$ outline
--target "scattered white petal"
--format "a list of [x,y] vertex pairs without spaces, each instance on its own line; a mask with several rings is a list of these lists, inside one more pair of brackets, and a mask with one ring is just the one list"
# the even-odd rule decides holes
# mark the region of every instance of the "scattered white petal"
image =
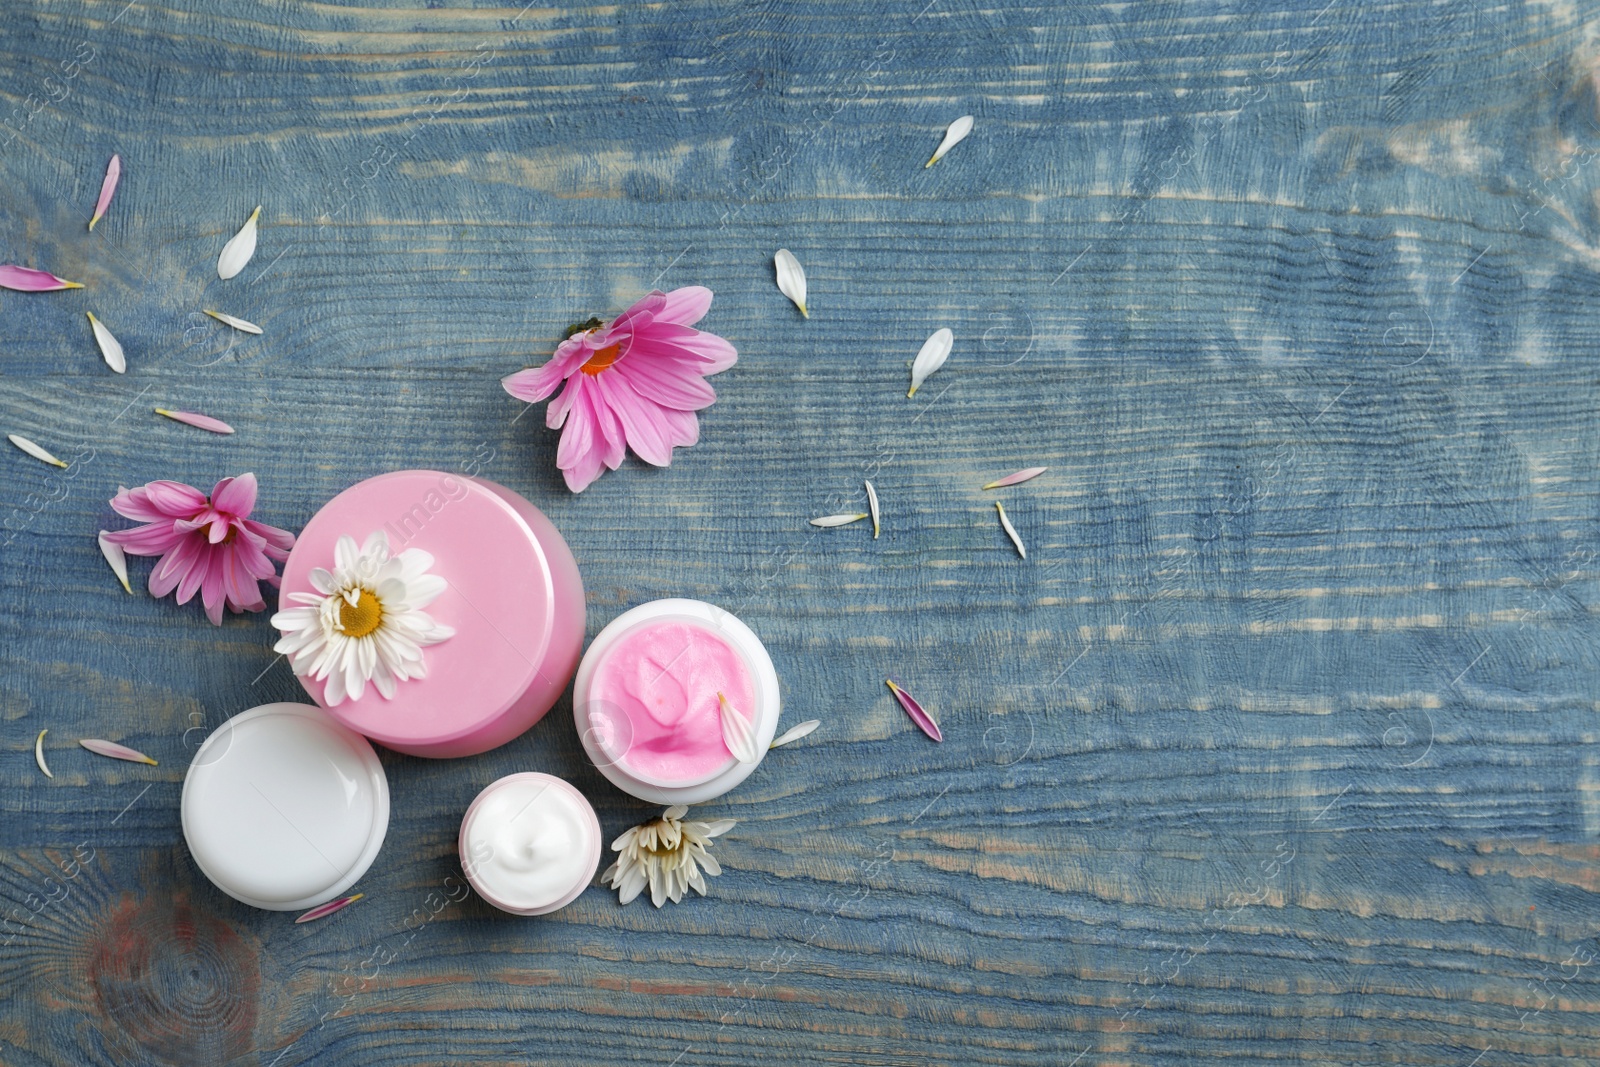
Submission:
[[251,334],[259,335],[263,333],[262,328],[248,321],[209,309],[205,309],[205,314],[239,331]]
[[804,271],[797,259],[787,248],[778,250],[774,258],[778,288],[783,294],[793,301],[804,317],[809,318],[809,313],[806,302],[807,296],[806,279]]
[[939,160],[954,146],[967,137],[973,128],[974,118],[970,115],[964,115],[953,122],[948,128],[943,139],[931,158],[925,165],[925,169],[931,166]]
[[869,518],[869,514],[863,513],[856,514],[838,514],[810,519],[809,523],[814,526],[824,528],[830,528],[843,526]]
[[1027,551],[1018,533],[1012,524],[1001,502],[996,500],[995,504],[1001,525],[1018,552],[1021,558],[1026,559]]
[[257,244],[257,222],[262,209],[258,205],[243,227],[225,245],[220,254],[217,267],[219,278],[226,280],[235,277],[248,263],[255,253]]
[[874,487],[870,480],[864,482],[869,505],[869,509],[873,527],[873,538],[878,539],[880,532],[880,509],[878,497]]
[[722,736],[726,747],[740,763],[754,763],[759,760],[760,754],[750,722],[728,702],[725,696],[719,691],[718,695]]
[[126,373],[126,360],[122,347],[116,338],[92,312],[86,312],[95,338],[106,364],[116,373]]
[[121,546],[109,540],[107,531],[101,530],[98,535],[98,542],[101,552],[126,592],[133,593],[129,582],[125,550]]
[[798,724],[778,737],[769,745],[769,749],[775,749],[799,740],[807,736],[821,724],[821,720],[808,720]]
[[65,469],[68,465],[48,451],[27,438],[14,434],[10,434],[7,439],[15,446],[29,455],[46,463]]
[[911,383],[907,396],[911,398],[927,378],[940,369],[949,357],[953,344],[953,332],[947,328],[942,328],[931,335],[923,345],[912,366]]
[[43,743],[45,735],[48,733],[48,729],[42,729],[36,738],[35,751],[36,763],[42,772],[49,778],[53,778],[53,774],[47,764],[44,756]]

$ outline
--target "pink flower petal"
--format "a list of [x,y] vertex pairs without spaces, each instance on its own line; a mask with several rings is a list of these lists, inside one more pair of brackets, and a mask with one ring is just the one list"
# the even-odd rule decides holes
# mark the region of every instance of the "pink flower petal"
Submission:
[[109,541],[120,546],[129,554],[137,556],[161,556],[183,540],[184,535],[172,528],[171,524],[152,523],[147,525],[128,530],[108,532],[106,536]]
[[80,739],[79,743],[83,748],[100,755],[116,759],[143,763],[154,766],[158,765],[157,761],[140,752],[116,743],[100,739]]
[[662,431],[662,421],[659,417],[660,407],[644,400],[626,380],[615,374],[601,374],[594,378],[602,399],[619,418],[624,428],[628,446],[639,457],[652,465],[667,466],[671,461],[671,448]]
[[228,435],[236,432],[230,425],[217,419],[198,413],[155,408],[155,413],[176,421],[218,434]]
[[1046,472],[1050,468],[1044,467],[1035,467],[1017,471],[1001,479],[985,484],[982,489],[987,490],[1012,486],[1026,482]]
[[187,572],[188,566],[198,547],[192,537],[185,537],[163,555],[152,570],[147,589],[153,597],[160,598],[166,596],[174,590]]
[[295,920],[296,924],[308,922],[328,916],[363,898],[364,894],[358,893],[331,901],[313,908],[303,914]]
[[226,478],[218,482],[211,495],[212,506],[218,511],[243,519],[248,517],[255,504],[258,491],[258,483],[254,473],[246,473],[233,478]]
[[12,265],[0,265],[0,287],[25,292],[38,292],[82,288],[82,284],[65,280],[48,272]]
[[566,379],[554,359],[542,367],[524,369],[502,379],[502,386],[511,396],[529,403],[536,403],[549,397]]
[[673,361],[641,359],[618,360],[613,371],[626,378],[640,395],[665,407],[683,411],[696,411],[710,406],[716,399],[715,390],[697,373],[676,368]]
[[169,517],[150,504],[143,487],[131,491],[119,486],[117,494],[110,502],[112,509],[122,516],[139,521],[152,521],[164,519]]
[[707,313],[712,303],[714,294],[711,289],[701,286],[688,286],[666,293],[663,305],[656,315],[656,320],[690,327]]
[[584,463],[590,452],[598,452],[597,423],[592,399],[579,383],[574,383],[570,388],[573,396],[557,451],[556,461],[558,468],[565,470]]
[[658,346],[679,357],[701,364],[701,373],[708,376],[725,370],[737,363],[737,350],[728,342],[719,336],[687,327],[658,322],[653,324],[641,347],[654,353]]
[[911,695],[891,680],[885,681],[907,714],[920,729],[936,742],[942,742],[942,734],[937,724]]
[[170,481],[155,481],[143,486],[147,502],[168,517],[189,518],[207,506],[207,497],[196,488],[182,483]]
[[92,231],[95,225],[104,215],[109,206],[120,179],[121,171],[121,163],[119,155],[114,154],[110,160],[103,181],[94,213],[88,225],[88,229]]

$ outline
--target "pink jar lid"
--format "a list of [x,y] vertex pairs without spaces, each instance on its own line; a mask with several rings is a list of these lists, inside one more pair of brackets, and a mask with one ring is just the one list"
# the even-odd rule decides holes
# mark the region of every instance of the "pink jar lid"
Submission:
[[535,724],[559,698],[576,668],[584,634],[585,608],[581,579],[572,553],[554,525],[521,495],[489,481],[438,471],[415,470],[385,474],[360,482],[336,496],[307,523],[284,566],[279,606],[290,607],[289,593],[314,591],[308,576],[315,567],[333,568],[335,542],[346,534],[362,545],[373,531],[385,530],[393,555],[415,547],[435,557],[429,572],[445,580],[446,589],[425,609],[435,622],[453,628],[454,636],[421,649],[427,677],[398,681],[393,698],[384,698],[370,682],[363,697],[329,706],[324,698],[326,682],[300,676],[305,691],[336,720],[367,737],[399,752],[426,757],[456,757],[480,753],[508,742]]

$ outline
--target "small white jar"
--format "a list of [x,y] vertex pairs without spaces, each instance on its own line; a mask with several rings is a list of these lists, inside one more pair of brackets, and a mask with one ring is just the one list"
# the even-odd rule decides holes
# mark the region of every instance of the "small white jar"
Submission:
[[466,877],[482,898],[501,910],[518,915],[543,915],[571,904],[593,881],[602,853],[601,828],[592,807],[581,793],[566,781],[544,773],[526,772],[506,776],[490,784],[477,796],[464,815],[458,839],[458,852]]
[[[640,799],[665,805],[702,803],[727,793],[754,772],[767,752],[781,716],[779,682],[770,657],[758,637],[738,618],[708,603],[687,599],[664,599],[643,604],[622,614],[598,633],[580,663],[574,685],[574,718],[581,742],[596,767],[619,789]],[[739,762],[722,742],[718,696],[722,693],[750,725],[758,751],[755,762]]]
[[182,831],[197,866],[224,893],[250,906],[275,911],[304,910],[341,896],[367,872],[385,838],[390,811],[389,789],[383,767],[366,739],[336,722],[318,707],[292,703],[261,705],[233,717],[207,738],[193,758],[185,778],[181,802]]

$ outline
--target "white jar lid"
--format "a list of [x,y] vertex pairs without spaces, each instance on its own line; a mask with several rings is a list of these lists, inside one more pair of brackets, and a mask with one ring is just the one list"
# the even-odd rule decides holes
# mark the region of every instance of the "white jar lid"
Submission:
[[259,706],[233,717],[201,745],[186,774],[181,803],[183,832],[195,863],[216,886],[235,899],[259,908],[284,911],[306,909],[341,895],[366,873],[382,845],[389,820],[389,792],[384,770],[369,742],[316,707],[291,702]]

